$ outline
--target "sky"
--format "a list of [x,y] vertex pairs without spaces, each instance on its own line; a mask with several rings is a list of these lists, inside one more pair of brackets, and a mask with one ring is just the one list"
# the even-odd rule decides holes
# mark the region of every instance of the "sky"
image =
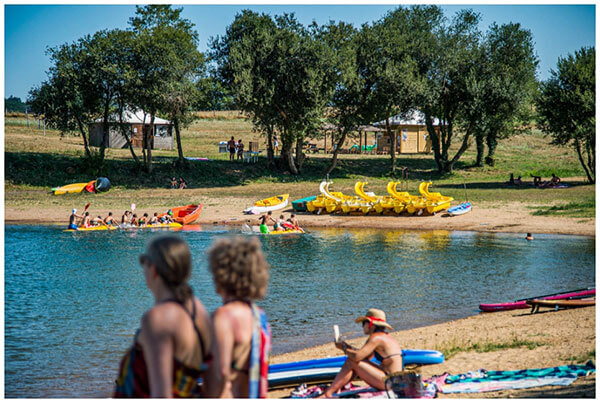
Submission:
[[[135,5],[4,5],[4,23],[5,97],[13,95],[25,101],[30,89],[41,84],[51,63],[46,53],[46,48],[72,42],[83,36],[104,29],[127,28],[129,18],[135,15]],[[595,5],[440,5],[449,18],[460,9],[470,8],[482,15],[480,29],[485,31],[493,21],[499,24],[510,22],[519,23],[533,34],[536,52],[540,60],[538,68],[538,78],[544,80],[550,76],[550,69],[555,69],[558,58],[574,52],[583,46],[595,46]],[[207,51],[209,38],[224,34],[226,27],[232,23],[237,13],[244,9],[276,15],[293,12],[301,23],[306,25],[314,21],[322,25],[330,20],[347,22],[357,26],[380,19],[389,11],[395,9],[396,5],[360,5],[354,4],[334,5],[194,5],[184,4],[183,17],[194,23],[200,39],[199,51]]]

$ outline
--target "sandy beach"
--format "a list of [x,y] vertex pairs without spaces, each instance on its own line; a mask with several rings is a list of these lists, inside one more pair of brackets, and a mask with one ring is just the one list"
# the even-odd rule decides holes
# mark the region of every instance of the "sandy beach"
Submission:
[[[542,308],[539,313],[529,315],[529,310],[519,310],[491,313],[484,313],[450,322],[392,333],[404,349],[443,349],[451,346],[469,350],[474,345],[513,343],[515,340],[530,342],[532,347],[506,348],[488,352],[462,351],[451,357],[441,364],[420,367],[420,372],[424,378],[445,373],[458,374],[482,368],[489,370],[514,370],[549,367],[574,363],[578,361],[582,362],[588,354],[595,351],[596,341],[596,314],[595,307],[555,311]],[[438,394],[439,398],[489,398],[494,397],[509,398],[543,397],[595,397],[595,374],[587,377],[582,377],[568,387],[548,386],[550,387],[471,394]],[[299,351],[272,357],[271,362],[278,363],[342,355],[334,346],[333,342]],[[291,389],[282,389],[270,392],[269,397],[280,397],[289,396]],[[365,337],[348,341],[358,347],[364,343]],[[357,326],[353,323],[339,323],[341,329]]]

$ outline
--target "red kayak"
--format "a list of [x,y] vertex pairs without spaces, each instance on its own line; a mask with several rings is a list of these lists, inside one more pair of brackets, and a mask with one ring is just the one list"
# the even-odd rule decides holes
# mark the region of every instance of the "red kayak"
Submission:
[[479,304],[479,310],[486,312],[493,312],[517,309],[527,309],[532,307],[527,304],[527,300],[539,299],[550,300],[579,299],[587,297],[595,296],[595,288],[589,288],[587,289],[583,289],[559,293],[528,298],[512,302],[492,304]]

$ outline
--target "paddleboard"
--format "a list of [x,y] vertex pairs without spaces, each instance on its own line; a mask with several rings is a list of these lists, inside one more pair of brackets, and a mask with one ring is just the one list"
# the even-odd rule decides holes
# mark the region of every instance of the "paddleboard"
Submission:
[[547,307],[554,308],[556,311],[560,308],[575,308],[580,307],[595,306],[595,297],[588,299],[576,299],[572,300],[562,299],[557,300],[543,299],[537,299],[527,300],[527,304],[531,306],[532,308],[531,312],[534,313],[539,311],[539,307]]
[[452,216],[456,216],[460,215],[465,214],[471,211],[472,207],[471,203],[469,202],[465,202],[450,208],[448,208],[447,212]]
[[539,296],[527,298],[511,302],[491,304],[479,304],[479,310],[486,312],[492,312],[517,309],[527,309],[531,307],[527,304],[527,300],[538,299],[550,300],[569,299],[578,299],[588,297],[595,296],[595,287],[591,288],[581,289]]

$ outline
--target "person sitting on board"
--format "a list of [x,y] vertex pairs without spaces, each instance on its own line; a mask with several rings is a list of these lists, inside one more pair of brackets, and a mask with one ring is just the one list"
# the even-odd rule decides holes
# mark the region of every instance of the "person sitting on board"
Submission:
[[159,224],[158,215],[158,214],[156,211],[153,216],[154,217],[151,217],[148,223],[148,224],[152,225],[157,224]]
[[[188,283],[192,268],[192,258],[187,242],[177,237],[168,235],[156,238],[149,243],[145,252],[139,258],[139,262],[143,269],[146,285],[153,295],[155,304],[142,316],[140,329],[136,332],[133,345],[126,353],[121,362],[113,396],[117,398],[130,397],[142,398],[147,397],[160,398],[183,397],[181,398],[217,397],[221,394],[223,386],[222,377],[219,370],[219,355],[209,314],[200,300],[195,297]],[[202,386],[198,386],[200,377],[203,381]]]
[[293,225],[295,229],[300,230],[302,229],[300,228],[297,220],[295,214],[291,214],[291,215],[288,221]]
[[97,226],[106,225],[104,221],[100,215],[91,219],[91,226],[95,227]]
[[285,215],[281,214],[274,224],[274,229],[275,231],[284,229],[283,225],[284,221],[284,216]]
[[108,226],[118,226],[118,224],[114,217],[113,218],[112,212],[109,212],[106,218],[103,219],[104,223]]
[[121,220],[121,224],[124,225],[130,223],[129,212],[130,211],[126,210],[125,211],[122,216]]
[[148,213],[144,213],[143,215],[138,221],[139,226],[143,226],[147,225],[149,220]]
[[85,228],[89,228],[90,226],[90,221],[89,212],[85,212],[85,213],[82,219],[81,227]]
[[212,315],[219,354],[220,370],[224,380],[224,386],[221,398],[265,398],[268,387],[267,373],[271,342],[270,327],[263,311],[253,301],[257,299],[263,299],[266,293],[269,279],[269,266],[261,249],[261,244],[258,238],[237,237],[232,239],[222,238],[214,243],[209,253],[209,265],[213,278],[216,293],[221,296],[223,303]]
[[68,229],[70,229],[77,230],[78,228],[76,224],[75,223],[76,219],[82,220],[83,218],[83,216],[77,214],[77,210],[74,208],[69,218],[69,222]]
[[561,180],[560,178],[553,173],[552,174],[552,178],[550,179],[549,186],[555,186],[559,184]]
[[138,214],[133,214],[131,218],[130,223],[133,226],[139,226],[139,221],[137,215]]
[[289,218],[287,220],[282,222],[281,225],[285,230],[295,230],[295,228],[293,224],[291,222]]
[[238,142],[237,145],[237,160],[239,160],[243,158],[244,145],[241,138]]
[[176,177],[172,177],[171,182],[171,189],[178,189],[179,187]]
[[[386,376],[403,370],[402,350],[396,339],[386,331],[393,329],[386,321],[386,316],[384,311],[372,308],[367,311],[366,315],[358,317],[354,322],[362,324],[363,331],[368,337],[366,343],[360,348],[355,348],[343,341],[336,341],[335,346],[343,351],[348,357],[332,383],[320,397],[325,398],[330,398],[353,379],[357,376],[372,387],[381,390],[385,390],[384,380]],[[380,361],[379,365],[369,361],[373,356]]]
[[187,184],[185,180],[181,177],[179,179],[179,189],[187,189]]
[[272,217],[272,213],[273,212],[269,211],[266,213],[259,217],[260,223],[260,232],[264,234],[265,234],[269,233],[268,224],[269,221],[273,222],[274,226],[274,230],[275,228],[276,222]]

